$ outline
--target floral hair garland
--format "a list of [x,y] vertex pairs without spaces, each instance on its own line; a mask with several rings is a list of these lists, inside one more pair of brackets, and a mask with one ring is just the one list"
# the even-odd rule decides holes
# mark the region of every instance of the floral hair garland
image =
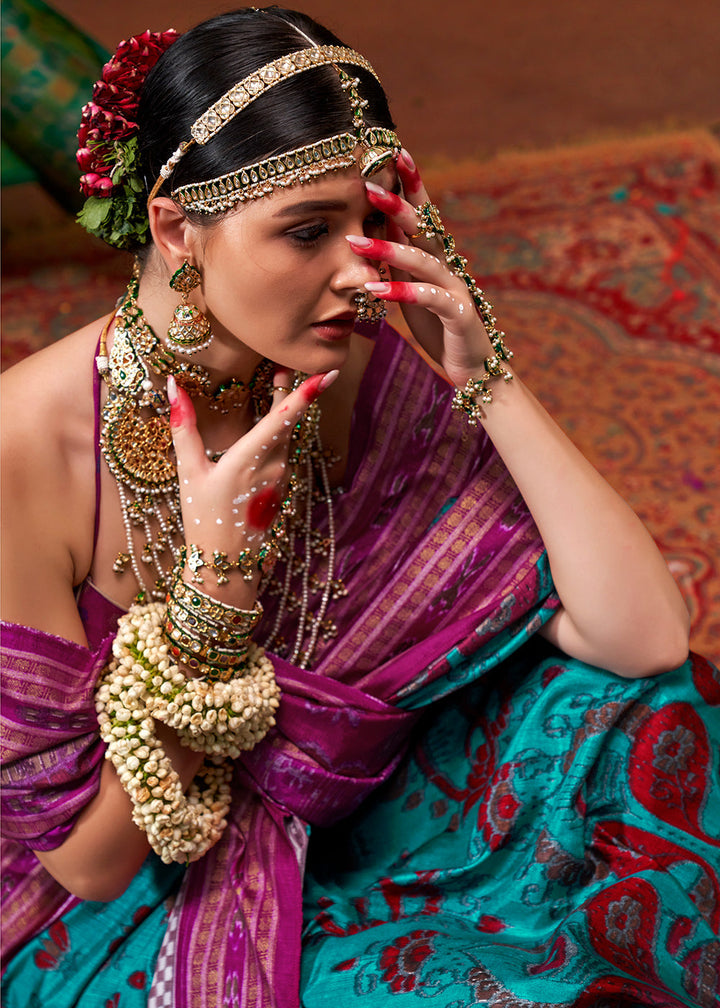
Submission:
[[160,33],[146,31],[121,43],[116,53],[104,67],[101,79],[94,85],[92,99],[83,109],[78,135],[77,163],[83,172],[79,187],[87,199],[77,219],[86,230],[113,246],[124,250],[147,243],[149,226],[147,215],[145,186],[139,171],[136,116],[141,90],[150,69],[179,36],[173,29]]

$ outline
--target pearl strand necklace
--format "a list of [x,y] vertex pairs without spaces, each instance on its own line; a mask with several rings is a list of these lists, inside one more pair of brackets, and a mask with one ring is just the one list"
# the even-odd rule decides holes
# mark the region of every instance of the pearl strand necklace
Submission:
[[[313,656],[321,626],[325,617],[333,590],[335,563],[335,532],[332,496],[325,458],[319,436],[315,436],[312,450],[306,461],[304,536],[304,559],[299,618],[293,648],[288,660],[302,669],[307,668]],[[329,543],[326,579],[318,610],[315,616],[309,612],[309,585],[313,555],[312,540],[312,514],[314,477],[312,463],[313,455],[317,458],[325,503],[327,508]],[[282,622],[288,610],[294,567],[296,532],[291,528],[282,553],[286,560],[286,570],[280,593],[278,608],[272,628],[265,641],[265,648],[270,650],[276,638]],[[308,622],[311,626],[309,641],[303,649],[303,644]]]
[[[327,610],[332,592],[335,566],[335,531],[332,498],[325,458],[321,450],[319,456],[319,465],[328,516],[328,526],[329,548],[326,580],[318,611],[314,618],[310,641],[303,654],[300,666],[304,670],[311,659],[315,649],[319,632]],[[307,591],[304,583],[303,598],[303,606],[306,607]],[[308,562],[307,579],[309,582],[309,569],[310,565]],[[300,615],[304,623],[304,612]]]
[[[305,669],[311,661],[332,594],[335,559],[335,534],[332,501],[326,462],[319,436],[315,433],[305,459],[304,560],[299,618],[291,660]],[[126,479],[112,466],[116,478],[128,553],[118,555],[114,568],[119,574],[129,562],[139,588],[138,598],[164,598],[168,574],[159,556],[168,548],[174,565],[179,553],[178,537],[184,536],[177,475],[168,483],[150,488]],[[99,372],[117,394],[125,383],[114,384],[113,375],[126,372],[137,397],[134,408],[149,407],[158,419],[167,425],[168,405],[163,393],[154,389],[146,362],[158,341],[135,302],[136,289],[131,283],[128,299],[115,315],[124,348],[123,365],[108,357],[104,344],[112,319],[112,315],[103,331],[97,363]],[[317,614],[309,612],[310,585],[313,550],[312,512],[314,476],[312,457],[317,458],[322,491],[327,508],[329,539],[327,574]],[[290,598],[296,532],[291,526],[288,532],[287,551],[288,563],[276,618],[265,646],[270,647],[287,612]],[[138,558],[132,526],[142,526],[146,544]],[[155,572],[156,582],[153,588],[147,589],[139,558]],[[207,449],[206,455],[215,461],[225,453]],[[113,462],[106,445],[102,447],[108,463]],[[153,535],[151,520],[157,524],[160,533]],[[302,647],[307,632],[310,636],[307,645]],[[124,309],[132,309],[131,314],[124,318]],[[148,508],[148,498],[152,496],[152,505]]]

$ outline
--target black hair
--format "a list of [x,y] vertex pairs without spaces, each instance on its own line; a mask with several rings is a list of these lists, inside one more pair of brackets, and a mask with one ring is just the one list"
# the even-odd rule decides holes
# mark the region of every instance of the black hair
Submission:
[[[153,186],[162,168],[181,142],[191,139],[190,129],[195,120],[233,86],[271,60],[310,46],[299,29],[319,45],[344,45],[333,33],[302,13],[274,6],[262,9],[246,8],[214,17],[182,35],[159,59],[144,83],[138,111],[140,163],[149,190]],[[184,184],[212,179],[241,167],[351,129],[352,118],[347,93],[341,89],[338,73],[330,66],[312,68],[270,88],[218,132],[206,145],[192,145],[160,190],[164,195]],[[360,81],[358,92],[368,103],[363,113],[366,124],[394,128],[384,91],[375,78],[362,68],[346,67]]]

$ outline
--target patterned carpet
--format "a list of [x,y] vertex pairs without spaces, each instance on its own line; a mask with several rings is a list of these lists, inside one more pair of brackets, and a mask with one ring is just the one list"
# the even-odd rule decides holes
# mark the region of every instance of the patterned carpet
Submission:
[[[708,133],[697,131],[532,155],[510,155],[488,162],[425,171],[425,179],[461,249],[468,256],[508,335],[520,373],[576,443],[644,520],[665,555],[692,611],[694,649],[720,661],[720,244],[720,144]],[[125,284],[128,268],[125,258],[108,254],[97,277],[98,248],[79,242],[70,252],[64,243],[62,261],[7,267],[3,285],[3,367],[109,309]]]

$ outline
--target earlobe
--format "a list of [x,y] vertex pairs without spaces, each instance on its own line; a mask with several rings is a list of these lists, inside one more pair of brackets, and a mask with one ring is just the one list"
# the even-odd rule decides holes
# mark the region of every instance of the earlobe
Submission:
[[194,260],[194,229],[184,213],[173,200],[167,197],[158,197],[150,202],[148,209],[149,224],[154,244],[171,272],[175,271],[180,263],[187,259],[191,262]]

